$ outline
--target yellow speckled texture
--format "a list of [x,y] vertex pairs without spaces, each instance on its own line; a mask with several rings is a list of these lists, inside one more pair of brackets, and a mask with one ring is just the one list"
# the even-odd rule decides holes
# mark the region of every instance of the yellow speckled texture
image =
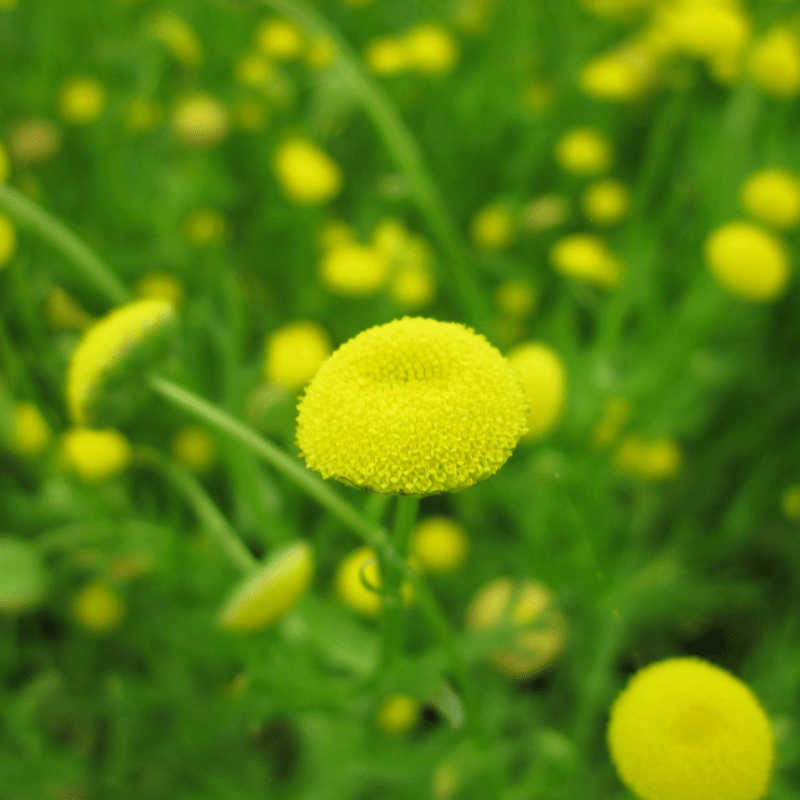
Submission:
[[297,443],[308,466],[326,478],[335,478],[358,487],[389,494],[426,495],[465,488],[495,473],[505,462],[526,430],[527,404],[518,378],[507,360],[481,336],[461,324],[407,317],[364,331],[343,345],[320,367],[298,406]]

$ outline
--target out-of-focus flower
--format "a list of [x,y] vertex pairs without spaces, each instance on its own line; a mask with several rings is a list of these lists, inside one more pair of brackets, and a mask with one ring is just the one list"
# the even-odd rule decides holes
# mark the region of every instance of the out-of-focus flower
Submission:
[[450,72],[454,67],[458,59],[459,53],[457,42],[451,32],[441,25],[436,23],[423,23],[409,30],[404,37],[404,44],[410,69],[424,75],[435,76]]
[[172,110],[172,128],[178,140],[187,146],[199,148],[208,148],[219,144],[228,134],[230,127],[229,113],[222,101],[207,93],[198,92],[181,97]]
[[564,275],[594,284],[603,288],[613,288],[619,285],[623,278],[622,265],[620,260],[599,237],[592,234],[572,234],[557,241],[550,251],[550,258],[555,270]]
[[353,242],[333,247],[323,253],[319,266],[319,277],[323,285],[336,294],[353,297],[366,297],[377,293],[384,285],[389,275],[390,263],[384,253],[376,247]]
[[466,531],[462,525],[452,518],[439,516],[432,516],[419,520],[412,530],[409,541],[409,552],[424,572],[442,574],[452,572],[462,565],[469,551],[469,541]]
[[271,18],[263,21],[256,30],[255,39],[257,47],[266,55],[275,60],[284,61],[297,58],[305,51],[306,41],[302,31],[290,21],[282,18]]
[[591,440],[594,447],[601,448],[608,446],[619,436],[631,413],[631,405],[627,398],[617,396],[609,398],[602,413],[591,434]]
[[214,209],[198,209],[189,214],[184,221],[182,229],[183,236],[190,244],[198,247],[216,244],[224,241],[229,231],[228,222],[222,213]]
[[151,272],[142,277],[136,284],[136,293],[140,298],[163,300],[177,307],[183,301],[185,290],[183,283],[174,275],[164,272]]
[[589,127],[580,127],[571,129],[561,136],[557,142],[555,152],[556,160],[560,167],[567,172],[579,175],[589,176],[601,174],[609,170],[613,162],[613,154],[611,146],[608,140],[599,130]]
[[786,488],[782,494],[781,499],[781,506],[784,513],[787,518],[796,522],[800,521],[800,483]]
[[19,401],[14,406],[12,415],[11,436],[8,446],[11,451],[20,457],[32,459],[38,457],[47,450],[52,438],[51,429],[39,408],[33,403],[26,401]]
[[515,223],[514,217],[508,207],[500,203],[493,203],[483,207],[473,216],[470,227],[471,239],[478,248],[485,251],[497,251],[506,249],[511,243],[514,235]]
[[630,433],[621,439],[614,453],[613,461],[616,468],[620,471],[647,481],[657,482],[671,480],[679,473],[683,463],[683,457],[680,449],[674,439],[666,437],[647,438],[638,434]]
[[605,179],[593,183],[587,187],[582,196],[582,205],[587,219],[595,225],[604,226],[610,226],[618,223],[627,215],[630,205],[630,191],[626,185],[616,179]]
[[[335,591],[342,603],[352,611],[362,616],[375,617],[380,611],[382,604],[380,592],[382,587],[380,571],[377,556],[372,548],[365,546],[354,550],[340,562],[336,570],[335,583]],[[413,586],[408,582],[404,582],[401,588],[401,595],[404,605],[410,605],[414,597]]]
[[754,44],[750,52],[749,71],[754,82],[767,94],[780,98],[788,98],[800,95],[800,39],[789,27],[779,27],[772,30]]
[[61,447],[64,460],[68,468],[85,481],[91,483],[100,483],[111,479],[122,473],[131,463],[133,453],[131,445],[123,434],[114,429],[100,430],[92,430],[85,428],[73,428],[62,434]]
[[73,598],[72,606],[73,614],[77,622],[85,629],[96,634],[103,634],[111,631],[118,627],[125,615],[126,611],[125,603],[117,591],[103,581],[97,580],[84,585]]
[[384,699],[378,709],[376,716],[376,724],[381,731],[389,735],[402,735],[414,728],[419,719],[421,709],[419,701],[409,695],[395,694]]
[[198,426],[187,426],[180,429],[173,438],[171,444],[171,452],[177,460],[193,472],[200,473],[208,471],[215,462],[217,454],[217,446],[214,438],[206,429]]
[[267,338],[263,372],[266,380],[279,385],[291,391],[299,390],[312,378],[325,359],[330,355],[331,349],[330,339],[325,329],[315,322],[302,320],[290,323],[272,332]]
[[633,47],[597,56],[585,64],[579,73],[578,84],[583,93],[590,97],[611,102],[629,102],[643,96],[653,83],[655,64],[648,58],[645,49]]
[[149,32],[152,37],[163,44],[175,59],[185,67],[194,69],[200,66],[203,60],[203,50],[201,42],[195,30],[181,17],[170,11],[163,10],[154,14],[149,23]]
[[793,174],[785,170],[775,169],[763,169],[749,175],[740,189],[740,201],[743,208],[748,214],[762,222],[776,228],[786,230],[796,227],[800,219],[800,180]]
[[502,315],[515,320],[523,319],[530,314],[535,307],[537,300],[537,295],[536,291],[529,282],[523,279],[508,279],[499,284],[494,295],[494,301]]
[[284,195],[293,202],[302,205],[315,205],[323,203],[333,198],[340,192],[343,181],[343,175],[340,167],[330,156],[311,141],[302,137],[296,136],[286,139],[276,150],[273,161],[273,168]]
[[32,166],[46,162],[55,155],[60,147],[62,138],[61,133],[55,125],[48,120],[40,118],[29,118],[18,121],[12,125],[8,132],[8,149],[13,163],[19,166]]
[[520,214],[520,225],[528,231],[535,233],[550,229],[561,225],[569,218],[571,211],[568,199],[562,195],[554,194],[548,194],[533,199],[526,204]]
[[106,91],[102,84],[96,79],[88,76],[76,76],[69,79],[61,86],[58,97],[58,105],[61,116],[65,121],[77,125],[87,125],[97,120],[103,112],[106,101]]
[[403,38],[395,36],[383,36],[372,40],[367,44],[364,54],[364,60],[369,70],[377,75],[384,76],[391,76],[400,74],[408,70],[409,66],[408,55]]

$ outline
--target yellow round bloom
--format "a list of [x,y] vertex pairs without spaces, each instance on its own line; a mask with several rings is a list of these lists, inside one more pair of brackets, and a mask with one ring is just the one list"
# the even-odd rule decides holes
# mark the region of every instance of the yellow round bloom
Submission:
[[184,221],[182,232],[187,241],[194,246],[204,246],[223,242],[228,232],[228,224],[221,212],[213,209],[200,209],[191,213]]
[[215,439],[206,429],[198,426],[186,426],[177,433],[171,442],[171,451],[177,460],[193,472],[202,473],[208,470],[213,464],[216,458],[217,450]]
[[257,47],[266,55],[276,60],[290,60],[298,57],[303,53],[306,43],[302,32],[291,22],[285,19],[275,18],[263,21],[259,26],[256,32],[255,39]]
[[698,658],[669,658],[650,665],[636,673],[612,705],[607,735],[611,757],[623,782],[642,800],[760,800],[766,793],[774,761],[774,738],[768,717],[752,690],[729,672]]
[[731,222],[719,226],[710,233],[704,242],[704,254],[706,262],[714,278],[721,287],[730,293],[743,299],[758,302],[767,302],[779,297],[785,289],[790,277],[789,256],[779,240],[761,227],[747,222]]
[[526,430],[527,405],[514,369],[486,339],[463,325],[422,318],[406,317],[362,332],[339,348],[320,368],[298,404],[297,443],[308,466],[326,478],[332,477],[355,486],[389,494],[425,495],[465,488],[495,473],[503,465]]
[[169,11],[159,11],[151,19],[149,25],[149,33],[155,40],[160,41],[177,61],[187,68],[196,68],[200,66],[203,60],[203,51],[202,44],[195,30],[181,17]]
[[125,398],[120,390],[124,388],[127,399],[138,400],[135,384],[135,376],[162,352],[174,328],[175,316],[173,307],[166,301],[147,299],[133,302],[118,308],[102,318],[87,330],[74,352],[68,369],[66,390],[68,407],[73,420],[82,425],[102,425],[124,413]]
[[[357,614],[367,617],[374,617],[379,614],[382,604],[380,592],[382,586],[380,570],[377,554],[371,547],[363,546],[352,552],[341,561],[337,568],[335,579],[335,592],[344,605]],[[412,602],[414,594],[412,585],[406,581],[401,588],[401,595],[404,605],[408,605]]]
[[472,240],[479,249],[487,251],[496,251],[505,249],[511,244],[514,233],[514,220],[513,216],[507,207],[498,203],[493,203],[482,208],[474,216],[471,223],[470,232]]
[[281,188],[288,199],[300,205],[314,205],[326,202],[334,197],[340,192],[343,181],[342,171],[338,164],[326,153],[310,140],[300,137],[286,139],[278,148],[273,158],[273,168]]
[[466,531],[462,525],[451,518],[439,516],[431,516],[420,520],[412,529],[409,542],[409,552],[423,571],[430,573],[449,573],[461,566],[469,552],[469,541]]
[[528,440],[540,439],[556,426],[563,412],[566,397],[567,375],[563,360],[552,348],[540,342],[527,342],[518,345],[510,351],[507,357],[509,362],[517,372],[524,388],[529,407],[528,420],[528,431],[524,438]]
[[161,272],[152,272],[142,277],[136,284],[136,294],[142,298],[162,300],[176,306],[182,302],[185,290],[181,281],[175,276],[169,273]]
[[784,513],[787,518],[795,522],[800,521],[800,483],[786,488],[782,494],[781,499],[781,506]]
[[0,183],[4,183],[7,182],[10,172],[9,157],[6,148],[0,140]]
[[766,93],[779,98],[795,97],[800,93],[800,41],[795,33],[788,27],[779,27],[769,32],[754,45],[750,53],[749,70],[753,81]]
[[537,295],[535,290],[527,281],[519,279],[509,279],[500,284],[494,294],[494,300],[501,313],[513,319],[522,319],[532,312],[537,302]]
[[307,591],[312,580],[314,569],[313,550],[307,542],[300,541],[283,548],[271,557],[252,574],[244,579],[232,592],[219,614],[220,625],[228,630],[251,631],[266,627],[289,612]]
[[386,36],[374,39],[368,43],[364,53],[364,60],[369,70],[377,75],[386,76],[397,75],[409,69],[409,59],[407,49],[403,40],[398,37]]
[[451,33],[441,25],[434,23],[425,23],[412,28],[405,36],[403,41],[410,69],[424,75],[432,76],[444,74],[452,70],[456,63],[459,55],[457,42]]
[[550,259],[555,269],[561,274],[591,283],[604,288],[613,288],[619,285],[623,278],[622,265],[618,258],[599,237],[592,234],[573,234],[558,240],[550,250]]
[[30,543],[10,537],[1,537],[0,542],[0,613],[8,614],[21,612],[35,607],[41,600],[46,592],[47,576],[38,553]]
[[394,694],[384,699],[377,711],[376,718],[376,723],[379,729],[389,735],[403,735],[415,727],[419,719],[421,707],[419,701],[410,696],[402,694]]
[[599,131],[590,127],[578,127],[568,131],[560,137],[556,144],[555,155],[557,163],[567,172],[575,174],[588,176],[601,174],[609,170],[613,162],[613,153],[608,139]]
[[679,51],[696,57],[710,60],[739,56],[750,37],[750,23],[744,12],[732,4],[724,3],[694,2],[690,1],[673,4],[665,9],[662,20],[673,47]]
[[199,148],[207,148],[219,144],[228,134],[230,127],[229,114],[224,104],[217,98],[207,93],[194,93],[183,97],[176,104],[172,112],[172,128],[178,140],[187,146]]
[[622,472],[650,481],[663,481],[672,479],[679,473],[683,460],[681,450],[673,439],[666,437],[648,439],[637,434],[627,434],[620,442],[614,454],[614,466]]
[[569,218],[571,211],[568,199],[562,195],[554,194],[547,194],[533,199],[524,206],[519,219],[526,229],[534,233],[557,227],[562,224]]
[[82,479],[90,483],[99,483],[113,478],[122,473],[131,463],[133,453],[132,448],[125,436],[115,429],[95,430],[84,428],[72,428],[63,434],[61,444],[63,457],[68,467]]
[[310,321],[297,321],[286,325],[270,334],[267,340],[264,364],[264,378],[291,391],[301,389],[314,375],[331,351],[330,339],[326,331],[317,323]]
[[589,221],[597,225],[604,226],[614,225],[624,219],[628,212],[630,205],[630,192],[627,186],[618,180],[610,179],[604,179],[591,184],[584,192],[582,199],[582,206]]
[[0,268],[6,266],[11,260],[16,252],[17,240],[15,227],[7,216],[0,214]]
[[62,85],[59,93],[58,102],[60,114],[68,122],[78,125],[85,125],[96,121],[102,113],[106,102],[106,91],[100,82],[93,78],[84,76],[77,76],[70,79]]
[[319,267],[319,274],[322,284],[336,294],[353,297],[362,297],[375,294],[381,289],[389,276],[390,266],[389,260],[382,251],[375,247],[352,242],[333,247],[323,254]]
[[762,169],[750,175],[743,184],[740,191],[740,202],[746,212],[760,221],[779,229],[790,229],[796,227],[800,219],[800,180],[788,171],[777,169]]
[[25,458],[34,458],[42,454],[48,447],[52,438],[51,429],[39,408],[31,402],[21,401],[14,405],[9,449],[18,456]]
[[62,137],[58,128],[48,120],[36,118],[30,118],[17,121],[8,131],[8,144],[9,152],[14,163],[21,166],[33,166],[47,161],[56,154],[60,146]]
[[118,627],[125,614],[125,604],[121,597],[113,588],[103,581],[97,580],[87,584],[78,591],[74,597],[72,605],[74,617],[81,626],[94,633],[100,634],[108,632]]
[[477,591],[470,602],[466,614],[467,628],[476,631],[489,630],[506,622],[518,630],[513,645],[496,651],[491,660],[494,667],[504,674],[515,679],[527,679],[551,664],[563,651],[566,639],[566,622],[563,614],[553,608],[551,591],[538,581],[528,580],[517,583],[510,577],[500,577],[490,582]]
[[645,93],[651,81],[652,64],[645,61],[641,54],[637,55],[618,52],[600,55],[585,64],[579,73],[578,82],[581,91],[589,97],[612,102],[627,102],[637,99]]

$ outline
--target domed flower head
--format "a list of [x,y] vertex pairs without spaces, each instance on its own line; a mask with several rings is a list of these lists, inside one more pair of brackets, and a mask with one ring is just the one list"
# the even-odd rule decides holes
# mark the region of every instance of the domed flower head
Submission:
[[80,425],[100,427],[118,422],[140,400],[142,388],[137,379],[139,373],[161,355],[170,341],[174,328],[175,314],[172,305],[163,300],[145,299],[122,306],[101,319],[87,330],[72,356],[68,371],[66,391],[69,410],[74,421]]
[[297,442],[306,464],[325,478],[332,477],[357,487],[388,494],[426,495],[465,488],[495,473],[505,463],[526,429],[527,407],[522,387],[512,367],[487,340],[462,324],[407,317],[368,329],[344,344],[320,367],[298,405]]
[[623,782],[642,800],[760,800],[766,792],[774,759],[774,740],[768,717],[754,694],[745,684],[723,669],[697,658],[672,658],[652,664],[638,672],[612,705],[607,736],[612,759]]

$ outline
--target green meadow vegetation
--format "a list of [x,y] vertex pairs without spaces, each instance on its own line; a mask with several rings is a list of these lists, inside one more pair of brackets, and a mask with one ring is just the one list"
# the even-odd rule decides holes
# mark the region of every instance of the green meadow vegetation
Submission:
[[0,800],[495,800],[796,800],[800,790],[800,293],[796,276],[800,221],[800,11],[795,0],[181,0],[0,0]]

